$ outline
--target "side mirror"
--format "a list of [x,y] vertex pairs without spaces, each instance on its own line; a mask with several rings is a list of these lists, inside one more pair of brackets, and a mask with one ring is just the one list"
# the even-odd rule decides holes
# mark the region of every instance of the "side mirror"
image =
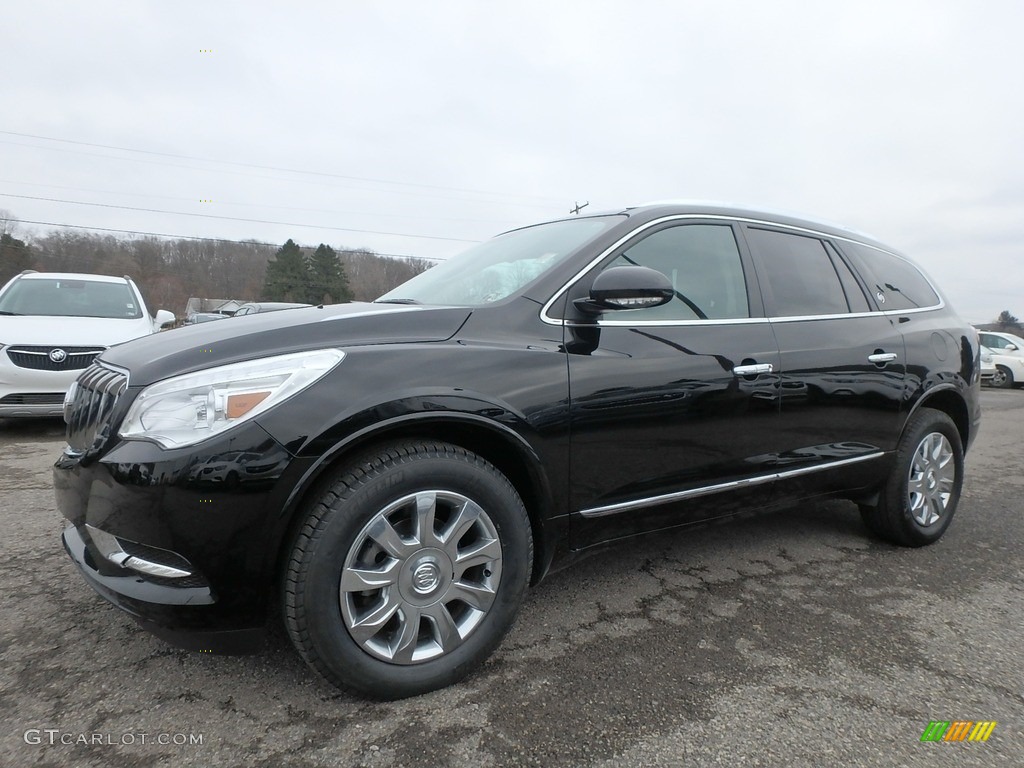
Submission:
[[176,321],[175,315],[171,312],[167,310],[158,310],[154,319],[156,325],[160,328],[164,328],[172,324]]
[[580,310],[589,314],[597,314],[607,310],[640,309],[660,306],[670,301],[674,296],[674,290],[669,278],[657,270],[640,266],[622,266],[606,269],[595,278],[588,298],[578,299],[573,304]]
[[1017,345],[1013,344],[1014,343],[1010,343],[1004,348],[1010,351],[1015,351],[1018,349]]

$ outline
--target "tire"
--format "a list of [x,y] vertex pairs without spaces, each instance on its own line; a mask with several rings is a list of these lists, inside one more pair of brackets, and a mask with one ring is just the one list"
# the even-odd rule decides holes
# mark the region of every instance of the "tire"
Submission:
[[450,444],[416,442],[382,447],[337,473],[311,507],[295,538],[285,569],[282,601],[286,630],[299,653],[314,670],[336,687],[368,698],[391,700],[422,694],[461,681],[491,655],[512,624],[523,599],[532,571],[533,543],[528,515],[514,487],[496,468],[475,454]]
[[996,388],[1012,388],[1014,385],[1014,377],[1012,371],[1006,367],[1001,365],[997,365],[997,369],[989,385]]
[[960,434],[952,421],[944,412],[922,407],[909,421],[897,448],[894,465],[875,506],[860,506],[861,514],[867,528],[874,534],[895,544],[911,547],[918,547],[934,543],[940,539],[952,521],[961,493],[964,470],[964,456]]

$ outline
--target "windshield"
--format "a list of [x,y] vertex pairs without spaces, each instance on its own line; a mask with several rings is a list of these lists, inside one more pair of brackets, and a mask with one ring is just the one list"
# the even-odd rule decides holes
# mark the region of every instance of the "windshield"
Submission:
[[90,317],[130,319],[136,319],[143,316],[134,293],[126,282],[106,282],[78,279],[47,279],[35,278],[17,280],[0,298],[0,314]]
[[548,270],[560,263],[575,250],[622,219],[616,216],[609,216],[558,221],[509,232],[482,243],[420,274],[379,298],[377,302],[470,306],[485,305],[508,297]]

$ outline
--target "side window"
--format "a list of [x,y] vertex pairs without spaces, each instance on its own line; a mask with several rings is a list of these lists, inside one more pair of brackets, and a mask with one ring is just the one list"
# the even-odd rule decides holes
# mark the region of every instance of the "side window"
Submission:
[[864,265],[865,269],[860,270],[868,280],[873,293],[883,295],[884,300],[881,304],[882,310],[900,310],[933,307],[941,303],[938,296],[921,272],[909,261],[878,249],[851,242],[840,242],[840,247]]
[[998,336],[987,334],[981,334],[981,339],[983,344],[991,349],[1002,349],[1006,347],[1008,343],[1006,340]]
[[746,285],[739,252],[732,228],[726,225],[684,224],[661,229],[632,244],[603,268],[636,265],[649,267],[665,274],[674,286],[675,298],[663,306],[620,313],[623,319],[664,321],[749,318],[749,310]]
[[872,311],[860,285],[857,281],[849,267],[835,251],[831,246],[828,250],[834,266],[839,276],[850,311],[855,313]]
[[760,257],[758,268],[769,316],[782,317],[843,314],[851,312],[840,277],[823,242],[817,238],[748,227],[747,236],[751,247]]

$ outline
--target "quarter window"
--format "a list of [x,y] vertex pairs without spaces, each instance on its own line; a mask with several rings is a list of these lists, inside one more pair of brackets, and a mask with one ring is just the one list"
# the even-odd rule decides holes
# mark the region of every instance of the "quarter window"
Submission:
[[659,307],[630,311],[622,316],[632,320],[654,320],[661,321],[734,319],[750,317],[745,280],[739,252],[732,227],[725,225],[684,224],[661,229],[633,244],[607,264],[605,268],[630,265],[644,266],[660,271],[670,279],[675,293],[673,300]]
[[871,292],[884,297],[881,308],[885,310],[902,310],[918,308],[933,307],[940,303],[939,297],[921,272],[909,261],[878,249],[851,242],[840,242],[840,247],[854,258],[860,260],[866,268],[859,270],[872,277]]
[[758,267],[769,315],[777,317],[809,316],[843,314],[850,312],[842,282],[823,242],[816,238],[768,230],[749,228],[747,234],[751,248],[761,257]]

